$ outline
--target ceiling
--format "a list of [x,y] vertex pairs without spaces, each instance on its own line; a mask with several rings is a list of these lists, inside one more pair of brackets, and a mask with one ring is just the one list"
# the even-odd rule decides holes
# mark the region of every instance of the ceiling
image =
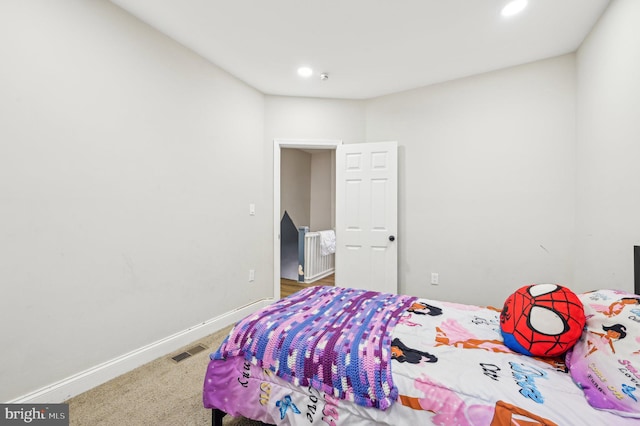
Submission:
[[[331,98],[366,99],[574,52],[609,4],[609,0],[529,0],[528,7],[520,14],[506,19],[499,14],[507,0],[138,0],[110,0],[130,13],[265,94]],[[297,69],[303,65],[311,67],[315,73],[307,79],[298,76]],[[330,76],[326,81],[319,78],[324,71]]]

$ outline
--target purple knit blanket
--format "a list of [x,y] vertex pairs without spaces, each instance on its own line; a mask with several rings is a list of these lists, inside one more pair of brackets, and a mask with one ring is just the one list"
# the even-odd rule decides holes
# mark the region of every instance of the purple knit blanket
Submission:
[[339,398],[349,400],[361,405],[385,410],[396,400],[398,392],[392,381],[391,368],[391,332],[402,312],[417,298],[356,289],[316,286],[300,291],[265,308],[239,322],[215,354],[210,355],[212,359],[223,359],[234,356],[242,356],[260,367],[270,369],[278,376],[298,386],[310,386]]

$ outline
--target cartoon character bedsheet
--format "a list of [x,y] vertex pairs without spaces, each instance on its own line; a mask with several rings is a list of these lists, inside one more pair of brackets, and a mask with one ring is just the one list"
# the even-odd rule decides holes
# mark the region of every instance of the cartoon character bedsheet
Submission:
[[206,408],[217,408],[233,416],[242,416],[275,425],[427,425],[506,425],[510,424],[543,425],[615,425],[637,424],[635,420],[591,408],[583,392],[573,381],[562,359],[533,358],[515,353],[503,345],[499,327],[499,311],[495,309],[415,298],[399,316],[390,333],[391,347],[390,362],[394,386],[397,390],[397,401],[384,410],[364,406],[311,386],[298,386],[280,377],[272,370],[242,356],[231,356],[224,359],[212,359],[208,366],[204,382],[203,400]]

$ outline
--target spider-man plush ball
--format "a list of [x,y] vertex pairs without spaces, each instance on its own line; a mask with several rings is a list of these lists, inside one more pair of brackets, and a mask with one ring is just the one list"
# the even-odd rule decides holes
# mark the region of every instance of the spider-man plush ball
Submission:
[[546,356],[550,357],[562,355],[578,341],[582,333],[585,323],[585,317],[583,305],[575,294],[567,288],[556,284],[535,284],[522,287],[507,298],[500,316],[500,325],[505,345],[517,352],[531,356]]

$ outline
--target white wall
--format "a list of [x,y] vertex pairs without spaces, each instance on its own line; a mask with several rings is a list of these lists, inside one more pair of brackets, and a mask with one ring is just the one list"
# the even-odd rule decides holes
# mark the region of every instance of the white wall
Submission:
[[265,96],[265,127],[266,143],[272,146],[274,138],[289,139],[322,139],[341,140],[345,143],[363,142],[365,135],[365,101],[304,98],[273,96]]
[[332,175],[335,171],[332,165],[332,150],[306,150],[290,148],[285,148],[281,150],[280,193],[281,197],[280,206],[280,219],[286,210],[296,226],[308,226],[312,231],[332,229],[332,215],[334,204],[335,189],[331,189],[336,185]]
[[[264,144],[264,96],[105,1],[63,0],[6,0],[0,4],[0,281],[3,290],[0,299],[0,401],[10,400],[242,306],[273,295],[271,176],[270,150]],[[256,269],[256,282],[248,284],[248,268]],[[248,205],[255,202],[257,215],[249,217]]]
[[311,154],[311,188],[310,211],[310,229],[314,231],[333,229],[335,204],[335,154],[330,150],[319,150]]
[[[397,140],[399,144],[399,292],[444,300],[501,306],[508,294],[523,285],[535,282],[555,282],[572,286],[575,169],[575,60],[573,54],[561,57],[375,99],[367,102],[367,141]],[[440,286],[429,285],[431,271],[439,273]]]
[[280,192],[281,196],[280,209],[280,220],[286,210],[296,227],[310,226],[311,186],[311,154],[298,149],[281,149],[281,157]]
[[640,24],[640,3],[636,0],[614,0],[579,50],[577,56],[578,141],[577,156],[577,210],[575,282],[585,288],[614,288],[633,291],[633,245],[640,245]]

